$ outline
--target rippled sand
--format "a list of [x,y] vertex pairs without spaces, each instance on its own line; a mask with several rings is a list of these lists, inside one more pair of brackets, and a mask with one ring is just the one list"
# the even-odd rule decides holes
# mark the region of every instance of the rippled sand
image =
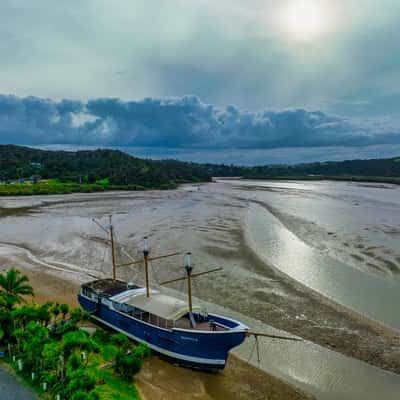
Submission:
[[[153,255],[179,250],[192,252],[196,272],[222,265],[224,272],[198,278],[195,283],[195,295],[203,301],[218,305],[228,312],[234,313],[265,329],[271,326],[305,338],[313,342],[388,370],[400,373],[400,344],[398,335],[331,302],[282,274],[254,249],[249,244],[246,238],[246,219],[249,205],[255,201],[262,201],[278,213],[289,229],[321,251],[338,252],[338,238],[349,244],[348,250],[342,245],[342,257],[348,261],[352,258],[346,255],[361,243],[365,246],[378,241],[370,232],[362,238],[352,240],[351,224],[334,232],[336,239],[332,241],[333,229],[322,219],[320,225],[297,205],[307,200],[316,201],[317,194],[295,185],[293,189],[270,188],[259,190],[254,188],[242,187],[242,183],[214,183],[165,192],[85,194],[28,198],[0,199],[1,234],[0,257],[0,268],[16,265],[29,272],[38,291],[44,297],[49,295],[57,300],[74,302],[77,285],[82,281],[110,274],[110,253],[104,249],[105,238],[103,232],[92,222],[92,218],[98,218],[106,225],[108,214],[113,214],[118,242],[124,246],[117,252],[121,261],[128,260],[126,253],[139,257],[142,238],[148,234]],[[239,380],[246,394],[246,381],[239,378],[246,368],[234,360],[220,378],[194,373],[193,379],[200,379],[202,396],[212,396],[213,392],[217,393],[225,377],[229,383]],[[182,275],[183,256],[154,263],[151,278],[155,282]],[[306,388],[310,385],[320,385],[327,377],[311,383],[298,378],[299,371],[290,371],[289,365],[283,374],[276,365],[267,365],[276,374]],[[122,278],[143,282],[143,271],[138,268],[118,271]],[[390,260],[395,260],[397,256],[390,241],[383,241],[373,253],[392,251]],[[262,378],[259,383],[253,382],[254,392],[246,397],[234,397],[234,389],[228,398],[261,398]],[[378,273],[390,279],[397,279],[382,261],[376,260],[382,270]],[[172,369],[161,362],[160,369],[166,380],[175,376]],[[262,353],[268,357],[278,345],[267,341]],[[248,358],[251,346],[247,345],[235,352],[244,359]],[[351,266],[367,271],[367,266],[356,261]],[[280,352],[293,351],[291,345],[279,346]],[[299,347],[297,358],[307,357],[307,353]],[[171,288],[183,293],[184,286],[177,284]],[[335,358],[329,353],[321,352],[320,357]],[[339,385],[332,374],[330,385]],[[309,352],[319,353],[318,348],[310,347]],[[144,383],[143,390],[153,389]],[[355,227],[357,231],[362,233],[363,228]],[[387,232],[394,227],[388,224]],[[45,278],[50,273],[54,278]]]

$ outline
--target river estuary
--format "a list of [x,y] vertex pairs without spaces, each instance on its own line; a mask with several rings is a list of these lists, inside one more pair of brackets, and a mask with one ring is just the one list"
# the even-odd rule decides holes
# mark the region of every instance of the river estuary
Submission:
[[[64,196],[0,198],[0,269],[14,264],[32,273],[45,272],[74,284],[110,274],[110,253],[105,244],[104,234],[91,220],[96,218],[105,225],[109,214],[113,215],[119,246],[118,256],[122,261],[139,255],[143,236],[149,235],[152,254],[168,253],[177,249],[192,252],[195,271],[201,271],[220,265],[224,272],[199,278],[194,285],[196,298],[210,309],[231,315],[249,325],[253,330],[269,332],[282,331],[305,338],[305,342],[285,342],[260,338],[261,362],[256,360],[251,339],[235,350],[235,354],[253,364],[289,382],[321,399],[398,399],[400,391],[400,314],[397,306],[400,301],[400,187],[389,185],[359,184],[344,182],[280,182],[219,180],[218,182],[197,186],[184,186],[177,190],[128,193],[80,194]],[[182,274],[183,258],[178,258],[153,263],[151,277],[153,284]],[[122,278],[143,282],[143,270],[137,268],[118,271]],[[184,285],[177,284],[169,289],[184,295]],[[214,388],[211,378],[205,378],[211,394]]]

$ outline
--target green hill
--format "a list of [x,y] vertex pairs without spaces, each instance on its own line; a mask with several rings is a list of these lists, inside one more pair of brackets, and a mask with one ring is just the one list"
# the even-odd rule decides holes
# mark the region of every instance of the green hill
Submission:
[[[136,158],[118,150],[102,150],[70,152],[66,151],[49,151],[12,145],[0,145],[0,181],[4,183],[0,189],[0,194],[31,194],[50,192],[64,193],[74,191],[86,191],[120,189],[167,189],[176,187],[178,183],[207,181],[211,179],[210,174],[202,167],[195,164],[170,160],[162,161],[155,161]],[[18,182],[24,180],[23,184]]]
[[351,160],[339,162],[321,162],[293,165],[271,165],[247,167],[219,164],[200,164],[169,160],[158,161],[134,157],[118,150],[100,149],[92,151],[50,151],[12,145],[0,145],[0,195],[44,194],[57,193],[85,192],[111,190],[171,189],[182,183],[210,181],[212,176],[239,176],[249,179],[306,179],[310,180],[329,179],[400,183],[400,158],[361,160]]
[[349,160],[337,162],[320,162],[292,165],[273,165],[257,167],[253,167],[245,170],[242,176],[247,178],[262,179],[328,179],[385,182],[396,183],[400,183],[400,165],[399,158],[392,158],[388,159]]

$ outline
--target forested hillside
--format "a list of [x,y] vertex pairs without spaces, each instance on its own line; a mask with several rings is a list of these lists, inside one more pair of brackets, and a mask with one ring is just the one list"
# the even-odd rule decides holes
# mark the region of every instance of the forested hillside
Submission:
[[[169,160],[153,160],[136,158],[118,150],[101,149],[90,151],[50,151],[12,145],[0,145],[0,182],[5,183],[33,177],[40,177],[41,187],[36,186],[10,188],[11,185],[2,185],[0,194],[26,194],[119,189],[132,189],[175,188],[179,183],[190,182],[208,182],[214,176],[239,176],[250,179],[317,179],[370,180],[400,183],[400,158],[363,160],[352,160],[340,162],[322,162],[293,165],[269,165],[249,167],[219,164],[200,164]],[[53,180],[44,186],[45,180]]]
[[114,185],[138,185],[145,188],[153,188],[172,187],[178,183],[187,182],[210,181],[210,176],[206,169],[196,164],[174,161],[158,161],[139,159],[117,150],[103,150],[70,152],[64,151],[48,151],[12,145],[0,145],[0,181],[14,180],[39,175],[44,179],[58,179],[63,182],[87,183],[91,184],[101,181]]
[[400,158],[393,158],[389,159],[351,160],[336,162],[321,162],[292,165],[272,165],[248,168],[244,170],[242,176],[249,178],[264,179],[262,178],[289,179],[319,179],[323,178],[338,179],[369,180],[396,182],[400,179]]

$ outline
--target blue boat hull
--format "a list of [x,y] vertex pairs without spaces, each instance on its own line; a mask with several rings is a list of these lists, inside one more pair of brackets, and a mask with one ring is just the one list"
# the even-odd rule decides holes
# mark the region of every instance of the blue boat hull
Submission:
[[[82,308],[91,314],[94,319],[117,331],[124,333],[133,340],[145,342],[154,351],[176,364],[206,370],[219,370],[225,367],[229,351],[243,342],[246,336],[245,330],[232,330],[213,332],[215,331],[206,332],[182,329],[164,329],[134,318],[110,308],[103,304],[99,304],[79,294],[78,300]],[[230,328],[234,328],[237,322],[217,315],[210,315],[214,321],[218,322]]]

